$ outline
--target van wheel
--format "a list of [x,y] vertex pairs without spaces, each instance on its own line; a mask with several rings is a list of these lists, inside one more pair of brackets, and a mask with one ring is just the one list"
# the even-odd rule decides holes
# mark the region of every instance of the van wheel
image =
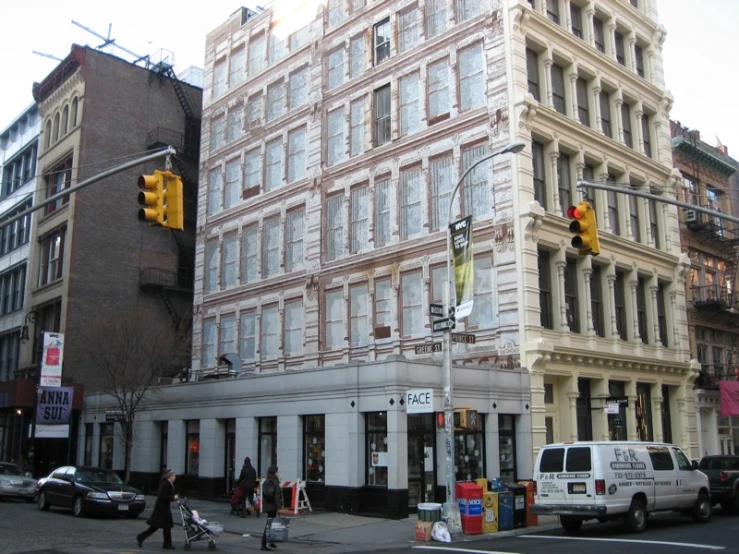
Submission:
[[582,519],[566,516],[561,516],[560,521],[561,525],[566,532],[571,533],[575,533],[580,530],[583,523]]
[[710,521],[712,513],[712,508],[710,498],[705,493],[701,493],[698,498],[692,509],[691,515],[692,515],[694,521],[698,523],[706,523]]
[[632,502],[626,516],[625,522],[629,531],[633,533],[641,533],[646,529],[647,513],[644,505],[641,501],[634,499]]

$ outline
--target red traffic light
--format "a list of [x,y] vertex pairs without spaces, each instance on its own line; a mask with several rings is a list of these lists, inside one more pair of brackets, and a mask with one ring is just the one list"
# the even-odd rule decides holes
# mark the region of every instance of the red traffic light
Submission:
[[567,210],[567,215],[569,218],[578,219],[582,219],[585,215],[579,210],[577,206],[569,206]]

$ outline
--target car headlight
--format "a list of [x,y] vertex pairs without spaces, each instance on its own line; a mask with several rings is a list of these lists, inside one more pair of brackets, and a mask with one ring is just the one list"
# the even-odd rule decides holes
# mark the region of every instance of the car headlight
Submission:
[[109,499],[107,494],[106,493],[98,492],[88,492],[86,496],[89,499],[103,500],[107,500]]
[[145,501],[145,495],[141,494],[140,495],[136,495],[135,500],[138,501]]

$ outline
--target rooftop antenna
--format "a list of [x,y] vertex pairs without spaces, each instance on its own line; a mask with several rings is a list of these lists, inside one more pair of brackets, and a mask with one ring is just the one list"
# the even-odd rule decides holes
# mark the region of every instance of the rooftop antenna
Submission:
[[58,61],[63,61],[63,59],[50,54],[44,53],[37,51],[33,50],[32,53],[40,56],[49,58]]
[[97,37],[104,41],[97,49],[101,49],[110,46],[117,48],[136,58],[133,63],[135,64],[141,61],[145,62],[147,69],[149,65],[149,56],[142,56],[116,43],[115,39],[110,37],[113,23],[109,24],[108,35],[107,37],[102,35],[83,25],[76,21],[72,20],[72,24],[77,26]]

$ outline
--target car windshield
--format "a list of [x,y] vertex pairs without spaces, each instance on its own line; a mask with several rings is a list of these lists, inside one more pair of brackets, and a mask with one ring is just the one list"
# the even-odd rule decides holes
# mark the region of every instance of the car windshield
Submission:
[[5,475],[24,476],[23,472],[21,471],[19,467],[11,464],[0,464],[0,475]]
[[90,483],[100,483],[123,484],[123,482],[119,476],[112,471],[101,469],[81,469],[76,472],[75,478],[77,482]]

